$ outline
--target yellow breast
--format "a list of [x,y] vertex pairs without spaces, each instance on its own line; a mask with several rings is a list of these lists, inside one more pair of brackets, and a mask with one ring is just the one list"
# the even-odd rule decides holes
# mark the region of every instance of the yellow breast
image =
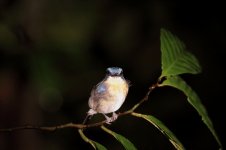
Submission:
[[128,91],[128,85],[126,81],[120,77],[110,77],[112,76],[108,77],[108,78],[105,83],[106,83],[107,87],[108,87],[109,93],[110,94],[113,96],[118,95],[120,97],[122,96],[123,98],[127,95]]

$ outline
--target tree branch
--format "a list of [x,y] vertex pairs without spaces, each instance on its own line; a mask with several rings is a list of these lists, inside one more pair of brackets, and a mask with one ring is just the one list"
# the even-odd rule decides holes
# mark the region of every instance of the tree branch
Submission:
[[[17,127],[12,128],[0,129],[0,132],[10,132],[22,130],[28,130],[28,129],[32,130],[36,130],[52,132],[58,130],[58,129],[71,128],[84,129],[94,127],[100,126],[106,123],[106,120],[95,123],[87,124],[80,124],[70,123],[54,126],[36,126],[28,125]],[[158,83],[156,83],[151,86],[143,99],[142,99],[130,109],[124,112],[118,114],[118,117],[130,114],[136,109],[143,103],[148,100],[150,94],[157,86],[158,88]]]

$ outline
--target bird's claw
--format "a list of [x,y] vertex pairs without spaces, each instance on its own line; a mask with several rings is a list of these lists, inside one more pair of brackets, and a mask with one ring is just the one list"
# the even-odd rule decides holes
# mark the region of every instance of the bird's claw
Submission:
[[104,115],[106,119],[106,123],[109,124],[110,124],[115,121],[118,117],[118,116],[114,111],[111,117],[106,116],[108,115],[102,114]]
[[111,117],[114,122],[118,117],[118,115],[114,112],[113,111],[112,117]]

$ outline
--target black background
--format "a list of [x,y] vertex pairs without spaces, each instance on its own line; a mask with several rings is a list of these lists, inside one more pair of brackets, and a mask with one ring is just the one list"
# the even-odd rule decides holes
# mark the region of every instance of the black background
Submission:
[[[106,68],[112,66],[119,66],[123,68],[125,78],[131,81],[131,87],[126,101],[119,111],[121,112],[130,108],[144,96],[149,86],[156,82],[161,73],[160,46],[159,34],[162,27],[169,30],[185,42],[187,49],[197,57],[203,69],[202,73],[197,75],[186,75],[182,76],[193,89],[197,92],[206,108],[217,132],[224,145],[225,135],[225,114],[224,101],[225,69],[224,65],[225,49],[225,15],[223,2],[213,1],[198,4],[197,2],[185,1],[107,1],[100,0],[96,1],[77,1],[67,0],[63,1],[15,0],[0,0],[0,128],[7,128],[27,124],[51,126],[72,122],[81,123],[88,109],[87,103],[91,89],[96,84],[104,77]],[[181,141],[187,149],[218,149],[218,145],[196,111],[188,104],[185,96],[181,92],[169,87],[155,89],[150,95],[149,101],[140,107],[137,112],[154,115],[166,124]],[[9,133],[0,133],[0,150],[7,150],[46,149],[50,150],[91,149],[91,146],[82,140],[76,130],[70,129],[64,129],[52,133],[26,130]],[[116,132],[121,134],[131,140],[138,149],[174,149],[169,141],[156,129],[145,121],[129,116],[125,116],[120,118],[109,127]],[[117,141],[98,128],[92,128],[85,131],[86,135],[111,149],[124,149]],[[96,115],[92,121],[103,119],[101,115]]]

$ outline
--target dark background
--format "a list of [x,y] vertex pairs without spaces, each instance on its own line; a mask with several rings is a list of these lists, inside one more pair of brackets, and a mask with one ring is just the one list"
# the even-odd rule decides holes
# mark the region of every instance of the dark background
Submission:
[[[119,111],[123,111],[131,107],[143,97],[151,84],[156,82],[161,73],[160,46],[159,36],[160,28],[165,27],[186,43],[187,47],[198,59],[203,69],[202,73],[198,75],[183,75],[183,77],[198,94],[206,107],[223,144],[225,138],[225,110],[224,106],[225,95],[224,91],[225,79],[224,65],[225,53],[225,25],[224,4],[216,1],[199,4],[188,1],[123,1],[119,2],[102,0],[93,1],[53,0],[0,0],[0,128],[8,128],[28,124],[49,126],[62,124],[70,122],[82,123],[88,109],[87,103],[92,87],[105,77],[105,68],[112,66],[119,66],[123,68],[125,77],[130,80],[132,85],[126,101]],[[176,135],[187,149],[204,149],[209,150],[218,149],[218,145],[196,111],[188,104],[185,96],[181,92],[169,87],[155,89],[151,94],[149,100],[136,111],[154,115],[166,124]],[[82,140],[76,130],[70,129],[64,129],[52,133],[27,130],[8,133],[0,133],[0,150],[58,150],[91,149],[91,146]],[[113,130],[123,135],[132,141],[138,149],[173,149],[172,145],[160,132],[147,122],[128,116],[120,118],[109,127]],[[84,131],[88,137],[101,143],[110,149],[123,149],[121,145],[113,138],[97,127]],[[98,115],[93,118],[94,122],[104,118]]]

